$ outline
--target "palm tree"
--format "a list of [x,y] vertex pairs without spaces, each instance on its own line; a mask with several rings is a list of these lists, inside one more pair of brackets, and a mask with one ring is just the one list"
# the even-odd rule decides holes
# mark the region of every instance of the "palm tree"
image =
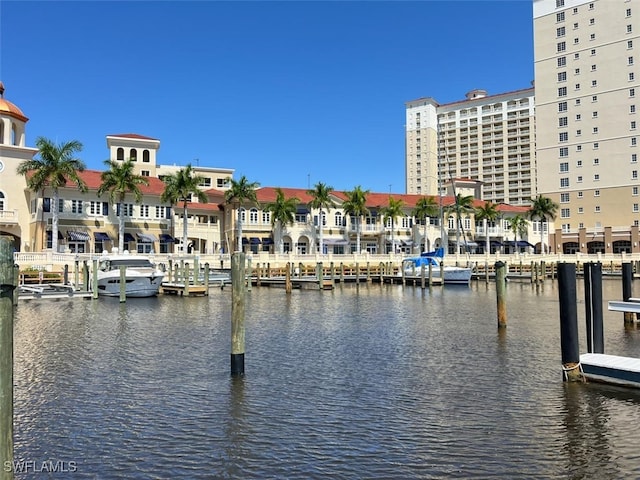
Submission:
[[424,225],[424,244],[423,251],[427,253],[427,245],[428,241],[427,234],[428,219],[439,215],[439,205],[433,197],[422,196],[417,202],[412,214],[415,218],[423,221]]
[[475,209],[475,215],[476,221],[483,221],[483,226],[485,234],[485,252],[488,253],[490,252],[490,240],[488,228],[488,223],[493,222],[498,218],[499,214],[497,209],[497,205],[487,200],[483,205]]
[[360,253],[361,229],[362,217],[368,213],[369,211],[366,205],[366,198],[369,193],[369,190],[362,190],[361,186],[357,185],[353,190],[345,192],[347,199],[342,205],[343,210],[345,214],[349,215],[353,218],[357,218],[356,227],[356,253]]
[[463,196],[462,194],[457,194],[455,197],[455,201],[452,205],[448,206],[447,211],[450,213],[455,213],[457,225],[456,232],[456,250],[458,253],[460,249],[459,234],[462,231],[466,246],[466,237],[464,232],[464,228],[462,220],[462,214],[469,214],[475,211],[473,206],[474,198],[472,195]]
[[50,140],[40,136],[36,140],[36,145],[39,151],[39,159],[32,159],[21,162],[17,168],[17,174],[27,176],[28,171],[33,173],[26,180],[28,188],[34,192],[42,191],[44,196],[44,190],[48,187],[53,190],[52,221],[52,250],[57,253],[58,247],[59,189],[66,186],[68,182],[75,183],[81,192],[86,192],[87,188],[86,184],[77,174],[85,169],[85,163],[74,156],[83,149],[83,145],[78,141],[71,141],[57,145]]
[[539,195],[534,199],[532,199],[532,204],[528,212],[529,218],[540,220],[540,229],[541,243],[540,254],[544,253],[544,225],[547,221],[549,219],[555,220],[559,206],[549,198]]
[[124,162],[118,162],[107,160],[104,162],[110,169],[101,173],[101,184],[97,191],[97,195],[100,196],[106,192],[109,192],[111,204],[117,204],[117,210],[119,214],[118,241],[118,248],[121,253],[124,249],[124,234],[125,220],[124,203],[127,193],[133,193],[136,203],[140,202],[142,198],[141,185],[149,185],[148,179],[134,173],[134,164],[130,159]]
[[161,196],[161,201],[175,205],[182,201],[183,211],[183,225],[182,248],[183,254],[187,253],[188,231],[187,232],[188,218],[187,212],[189,202],[191,202],[194,195],[200,203],[207,203],[208,199],[205,193],[198,187],[205,179],[201,176],[193,173],[192,164],[187,164],[186,168],[182,168],[173,174],[163,177],[165,188]]
[[[256,190],[261,185],[257,182],[249,182],[244,174],[237,182],[229,177],[230,188],[224,194],[225,202],[233,205],[236,211],[244,203],[248,201],[256,205],[258,205],[256,194]],[[238,210],[237,215],[237,230],[236,251],[242,251],[242,219]]]
[[518,236],[522,239],[528,230],[528,220],[524,217],[520,215],[515,215],[510,221],[510,226],[511,230],[514,234],[514,244],[517,249]]
[[276,227],[278,242],[278,251],[281,255],[283,252],[283,231],[285,226],[289,224],[294,224],[295,220],[295,216],[299,199],[295,197],[286,198],[281,188],[276,188],[276,199],[274,203],[268,204],[265,208],[266,211],[271,212],[271,224]]
[[310,208],[314,209],[319,209],[319,218],[318,222],[319,234],[319,250],[320,254],[324,254],[323,244],[324,208],[327,208],[327,216],[332,207],[334,208],[337,206],[331,197],[331,193],[334,188],[319,181],[313,188],[306,192],[314,197],[309,204]]
[[389,219],[391,220],[391,252],[395,253],[394,237],[395,219],[403,214],[402,209],[405,203],[400,199],[397,200],[390,196],[389,195],[389,200],[388,205],[380,210],[385,222]]

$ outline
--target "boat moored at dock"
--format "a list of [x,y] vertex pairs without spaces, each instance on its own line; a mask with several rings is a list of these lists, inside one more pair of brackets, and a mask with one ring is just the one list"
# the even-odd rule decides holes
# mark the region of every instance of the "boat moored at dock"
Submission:
[[165,274],[146,256],[137,254],[130,254],[126,251],[119,253],[115,252],[102,255],[99,260],[97,275],[97,290],[99,295],[106,296],[120,296],[121,267],[125,267],[125,278],[126,284],[125,291],[126,297],[150,297],[158,294]]
[[452,284],[469,285],[472,275],[472,269],[467,267],[463,267],[447,265],[443,265],[444,249],[439,247],[436,251],[423,253],[419,256],[409,257],[403,259],[402,268],[405,275],[419,275],[423,265],[427,268],[431,265],[431,274],[433,278],[442,278],[443,284]]

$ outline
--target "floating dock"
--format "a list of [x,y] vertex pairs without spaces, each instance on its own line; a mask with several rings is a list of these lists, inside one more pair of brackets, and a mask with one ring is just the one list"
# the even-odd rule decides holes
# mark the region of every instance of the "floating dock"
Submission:
[[92,298],[92,291],[77,291],[73,285],[63,284],[43,283],[45,284],[39,284],[19,285],[18,301],[19,300],[52,299],[75,298]]
[[640,388],[640,359],[603,354],[589,353],[580,355],[580,362],[582,374],[587,380],[605,383],[609,383],[636,388]]

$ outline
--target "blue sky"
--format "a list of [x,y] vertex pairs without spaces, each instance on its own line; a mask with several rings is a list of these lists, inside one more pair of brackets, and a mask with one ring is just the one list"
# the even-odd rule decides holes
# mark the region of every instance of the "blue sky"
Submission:
[[27,144],[33,146],[38,135],[57,141],[79,140],[85,146],[80,156],[88,168],[103,169],[108,155],[105,136],[109,134],[137,133],[161,140],[158,163],[233,168],[237,179],[242,175],[262,185],[306,188],[320,181],[343,191],[358,185],[375,192],[404,192],[404,102],[429,95],[441,103],[461,100],[470,89],[483,88],[492,94],[529,87],[534,75],[533,57],[532,8],[531,1],[394,1],[324,2],[108,1],[38,2],[1,0],[0,5],[0,78],[6,87],[5,98],[19,106],[28,118]]

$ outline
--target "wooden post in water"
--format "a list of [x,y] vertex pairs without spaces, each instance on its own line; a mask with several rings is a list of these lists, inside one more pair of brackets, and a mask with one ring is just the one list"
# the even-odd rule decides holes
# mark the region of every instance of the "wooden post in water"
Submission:
[[74,277],[74,290],[78,291],[79,290],[79,260],[77,259],[75,260]]
[[507,324],[506,295],[506,263],[499,261],[495,263],[495,267],[496,295],[497,297],[497,311],[498,329],[506,328]]
[[335,284],[335,266],[333,261],[331,261],[330,264],[330,276],[332,284]]
[[323,290],[323,264],[322,262],[318,262],[316,267],[317,273],[317,278],[320,291],[321,290]]
[[[633,295],[633,278],[632,263],[622,263],[622,279],[623,301],[628,302]],[[632,312],[624,312],[624,324],[632,324],[634,321],[634,316]]]
[[488,284],[489,282],[489,270],[488,261],[485,261],[485,283]]
[[343,283],[344,283],[344,281],[345,267],[343,262],[341,262],[340,265],[340,282]]
[[564,263],[558,263],[559,304],[560,314],[561,349],[563,370],[563,379],[566,381],[578,381],[583,379],[579,369],[580,362],[579,349],[579,341],[577,321],[576,276],[576,264]]
[[247,258],[246,260],[247,264],[247,291],[251,291],[252,289],[252,275],[253,277],[252,268],[252,262],[251,258]]
[[291,264],[287,261],[285,272],[285,291],[286,293],[290,293],[292,292],[291,271]]
[[360,270],[359,263],[357,262],[355,263],[356,275],[356,284],[358,285],[360,282]]
[[119,299],[120,303],[125,303],[126,301],[126,266],[122,265],[119,268],[120,277],[119,282]]
[[6,236],[0,236],[0,465],[0,479],[13,479],[13,468],[5,468],[13,465],[14,456],[13,433],[13,318],[14,314],[13,295],[16,288],[15,279],[12,241],[12,237]]
[[[205,295],[208,296],[209,292],[209,287],[210,281],[209,277],[210,273],[210,266],[208,262],[207,261],[204,265],[204,277],[203,277],[205,288]],[[225,282],[221,281],[222,285]]]
[[371,281],[371,266],[369,261],[368,260],[366,264],[367,274],[366,279],[367,283],[370,283]]
[[15,288],[14,287],[13,294],[13,304],[15,307],[18,303],[19,297],[19,267],[18,265],[14,265],[14,282],[13,284]]
[[189,277],[190,273],[190,266],[188,262],[184,262],[183,265],[183,271],[182,275],[184,284],[184,288],[183,293],[186,296],[190,295],[189,294],[190,286],[190,281]]
[[92,266],[92,298],[97,300],[98,296],[98,282],[97,284],[98,278],[98,260],[94,258]]
[[384,280],[384,263],[380,261],[379,268],[380,284],[383,284]]
[[63,284],[68,285],[69,281],[69,268],[68,264],[66,264],[64,265],[63,276]]
[[433,286],[433,266],[431,262],[429,262],[428,267],[428,281],[429,289],[431,290]]
[[423,264],[421,266],[421,289],[425,289],[426,287],[426,267],[423,262]]
[[242,252],[237,252],[232,255],[231,261],[232,265],[232,292],[231,347],[231,376],[243,376],[245,371],[244,365],[245,349],[245,326],[244,322],[245,312],[245,254]]

